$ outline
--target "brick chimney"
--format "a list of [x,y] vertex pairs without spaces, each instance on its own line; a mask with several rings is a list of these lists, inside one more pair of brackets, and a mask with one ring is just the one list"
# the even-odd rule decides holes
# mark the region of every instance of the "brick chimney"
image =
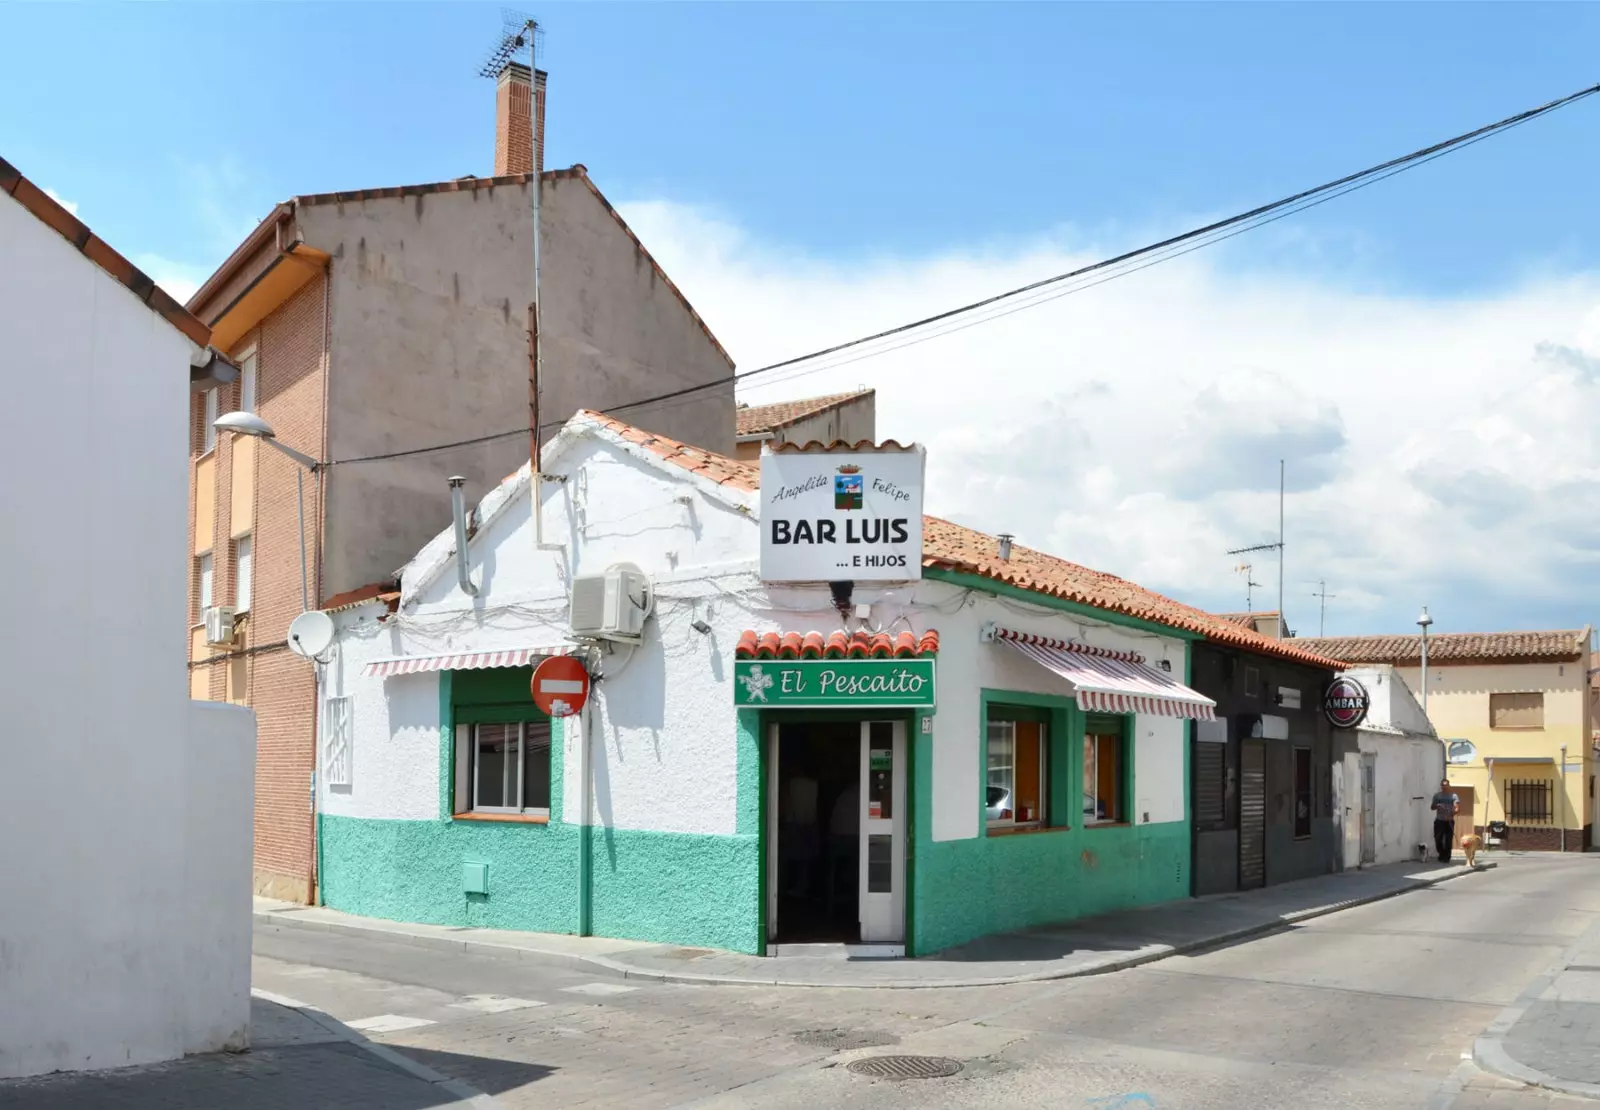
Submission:
[[543,170],[544,126],[547,73],[541,70],[530,71],[528,66],[515,61],[506,63],[497,80],[495,176],[524,174]]

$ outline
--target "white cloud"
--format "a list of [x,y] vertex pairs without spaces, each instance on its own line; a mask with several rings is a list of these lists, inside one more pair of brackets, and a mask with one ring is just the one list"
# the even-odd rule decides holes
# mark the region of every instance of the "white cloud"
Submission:
[[46,188],[44,191],[47,196],[54,200],[59,204],[70,214],[76,216],[80,207],[77,202],[67,200],[64,198],[53,189]]
[[[1424,601],[1441,614],[1440,629],[1586,622],[1600,544],[1600,274],[1548,279],[1477,299],[1370,295],[1306,277],[1223,271],[1203,252],[931,342],[799,377],[782,370],[748,384],[741,397],[757,402],[871,385],[878,389],[878,435],[920,440],[929,447],[928,509],[1213,608],[1242,607],[1245,588],[1226,549],[1276,538],[1278,457],[1288,457],[1286,592],[1292,625],[1315,634],[1314,580],[1329,583],[1329,632],[1404,628]],[[832,263],[756,242],[734,227],[683,206],[648,201],[624,206],[626,217],[745,370],[1081,265],[1103,252],[1050,237],[1007,251],[954,250],[936,257]],[[1255,559],[1258,602],[1276,593],[1277,564],[1268,552]]]

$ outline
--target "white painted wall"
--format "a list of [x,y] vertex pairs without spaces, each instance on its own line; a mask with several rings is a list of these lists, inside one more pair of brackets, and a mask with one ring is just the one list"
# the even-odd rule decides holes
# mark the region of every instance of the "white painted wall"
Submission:
[[1375,762],[1374,789],[1375,865],[1414,860],[1417,845],[1432,845],[1432,814],[1428,804],[1445,772],[1444,751],[1410,689],[1392,666],[1372,666],[1343,671],[1363,683],[1371,699],[1368,716],[1356,733],[1358,753],[1347,754],[1342,765],[1342,807],[1345,813],[1346,868],[1360,864],[1360,837],[1364,803],[1360,785],[1360,760],[1369,754]]
[[[470,550],[478,597],[469,599],[458,587],[448,523],[403,574],[401,611],[390,617],[377,605],[342,615],[338,662],[325,675],[326,694],[352,693],[356,726],[354,780],[348,791],[322,787],[322,805],[329,814],[393,818],[433,816],[439,807],[437,681],[428,675],[363,678],[363,665],[379,658],[556,645],[565,639],[567,578],[631,560],[650,573],[656,584],[656,615],[640,648],[608,659],[591,714],[593,820],[621,828],[731,835],[736,829],[737,757],[732,681],[734,648],[742,631],[828,629],[838,624],[825,587],[765,587],[758,578],[755,497],[727,490],[603,438],[569,429],[546,453],[545,468],[567,480],[545,483],[545,541],[567,543],[572,556],[535,551],[525,472],[484,498]],[[980,687],[1065,695],[1067,684],[1004,644],[979,642],[985,622],[1167,659],[1181,676],[1184,650],[1180,640],[1120,628],[927,580],[913,587],[857,588],[856,600],[874,604],[874,620],[941,632],[934,739],[932,836],[942,841],[979,835],[981,773]],[[1135,735],[1135,820],[1174,821],[1184,817],[1183,721],[1139,717]],[[576,729],[565,729],[564,820],[578,821],[580,803]],[[689,627],[697,618],[712,626],[708,636]]]
[[247,709],[188,701],[185,640],[173,617],[185,609],[189,341],[9,196],[0,199],[0,366],[11,394],[0,415],[0,517],[9,523],[0,552],[0,581],[11,583],[0,646],[7,698],[7,736],[0,753],[0,1077],[142,1063],[245,1043],[248,1022],[249,916],[254,717]]

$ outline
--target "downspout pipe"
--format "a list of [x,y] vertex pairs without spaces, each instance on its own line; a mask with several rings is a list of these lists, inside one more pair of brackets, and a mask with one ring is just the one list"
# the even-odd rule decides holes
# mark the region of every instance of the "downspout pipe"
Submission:
[[453,476],[448,479],[451,492],[458,576],[458,582],[463,592],[469,596],[477,597],[478,587],[471,581],[464,495],[464,484],[466,480],[463,476]]

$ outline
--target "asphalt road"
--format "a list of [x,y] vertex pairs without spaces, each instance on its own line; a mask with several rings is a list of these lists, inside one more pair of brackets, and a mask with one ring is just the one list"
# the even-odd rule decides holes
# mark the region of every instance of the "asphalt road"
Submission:
[[[1485,1076],[1466,1061],[1474,1038],[1581,934],[1600,921],[1600,856],[1510,858],[1495,870],[1346,911],[1250,941],[1099,977],[1000,987],[926,990],[851,990],[678,985],[632,980],[540,960],[446,953],[401,942],[259,926],[253,966],[256,987],[319,1007],[426,1065],[489,1093],[506,1107],[864,1107],[1235,1108],[1464,1110],[1592,1105]],[[894,1081],[855,1074],[846,1065],[860,1057],[886,1054],[950,1057],[963,1065],[953,1077]],[[852,1050],[805,1042],[840,1032],[882,1043]]]

